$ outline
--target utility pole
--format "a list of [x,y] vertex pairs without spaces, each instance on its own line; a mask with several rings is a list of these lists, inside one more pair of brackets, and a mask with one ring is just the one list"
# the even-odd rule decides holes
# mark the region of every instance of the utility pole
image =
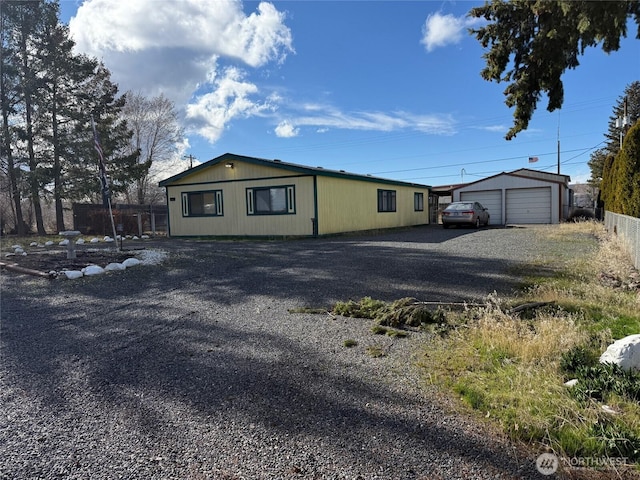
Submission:
[[623,106],[623,116],[616,118],[616,128],[620,129],[619,139],[620,137],[620,149],[622,149],[624,132],[626,126],[630,124],[630,120],[627,114],[627,98],[625,95]]
[[189,154],[188,157],[186,154],[183,158],[187,159],[188,158],[190,162],[190,168],[193,168],[193,160],[196,158],[192,156],[194,155]]

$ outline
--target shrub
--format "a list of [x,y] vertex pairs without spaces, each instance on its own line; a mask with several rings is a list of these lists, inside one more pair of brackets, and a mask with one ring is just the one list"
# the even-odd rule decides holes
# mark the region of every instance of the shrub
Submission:
[[596,365],[597,361],[597,356],[593,349],[591,349],[583,345],[576,345],[568,351],[563,353],[560,360],[560,370],[564,373],[570,376],[575,376],[580,368],[585,367],[590,367]]

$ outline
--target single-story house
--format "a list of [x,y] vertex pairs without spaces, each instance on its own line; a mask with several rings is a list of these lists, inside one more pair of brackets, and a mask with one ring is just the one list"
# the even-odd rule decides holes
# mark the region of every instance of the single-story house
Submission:
[[522,224],[556,224],[568,218],[570,212],[571,192],[569,187],[570,177],[566,175],[556,174],[524,168],[510,172],[504,172],[478,181],[453,187],[451,191],[451,201],[461,201],[470,200],[477,201],[489,210],[491,225]]
[[309,166],[227,153],[162,181],[159,185],[165,188],[168,208],[168,235],[173,236],[314,236],[359,231],[429,224],[429,186]]

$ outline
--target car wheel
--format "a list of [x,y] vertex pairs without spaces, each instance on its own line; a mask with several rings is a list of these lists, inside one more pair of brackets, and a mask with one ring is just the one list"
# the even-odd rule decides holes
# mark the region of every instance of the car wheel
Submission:
[[491,217],[487,216],[487,220],[486,221],[485,226],[489,226],[490,222],[490,218]]
[[479,217],[477,217],[474,226],[476,229],[480,227],[480,221]]

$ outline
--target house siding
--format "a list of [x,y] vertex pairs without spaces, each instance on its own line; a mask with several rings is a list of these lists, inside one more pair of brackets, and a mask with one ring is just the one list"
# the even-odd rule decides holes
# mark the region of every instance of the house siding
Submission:
[[[328,177],[318,177],[318,222],[319,234],[331,234],[335,233],[421,225],[429,223],[428,199],[429,195],[429,189],[416,186],[393,185]],[[396,212],[378,212],[378,190],[394,190],[396,194]],[[414,211],[414,193],[423,193],[424,199],[424,211]]]
[[[226,154],[159,183],[166,188],[169,216],[169,236],[309,236],[427,224],[429,217],[429,186],[351,174],[275,161]],[[257,188],[286,187],[287,197],[286,212],[260,215],[256,207],[258,200],[251,192]],[[215,211],[210,199],[205,206],[218,215],[187,216],[183,208],[183,200],[188,198],[188,193],[215,191]],[[396,210],[391,212],[378,212],[378,190],[392,190],[396,192]],[[423,211],[415,211],[414,203],[415,192],[423,195]],[[282,205],[286,200],[271,197],[271,201]],[[261,205],[266,205],[270,197],[261,195]],[[233,168],[226,167],[226,163],[233,163]]]
[[[293,172],[282,171],[281,169],[242,164],[234,161],[234,169],[227,168],[222,164],[216,165],[207,170],[182,179],[181,183],[167,187],[167,194],[169,202],[169,234],[173,236],[277,236],[281,235],[304,236],[313,234],[311,218],[315,216],[312,176],[302,176]],[[293,186],[295,190],[295,214],[248,215],[246,195],[248,188],[273,187],[276,186]],[[183,217],[181,205],[181,193],[202,191],[205,190],[222,190],[223,215],[208,217]]]

